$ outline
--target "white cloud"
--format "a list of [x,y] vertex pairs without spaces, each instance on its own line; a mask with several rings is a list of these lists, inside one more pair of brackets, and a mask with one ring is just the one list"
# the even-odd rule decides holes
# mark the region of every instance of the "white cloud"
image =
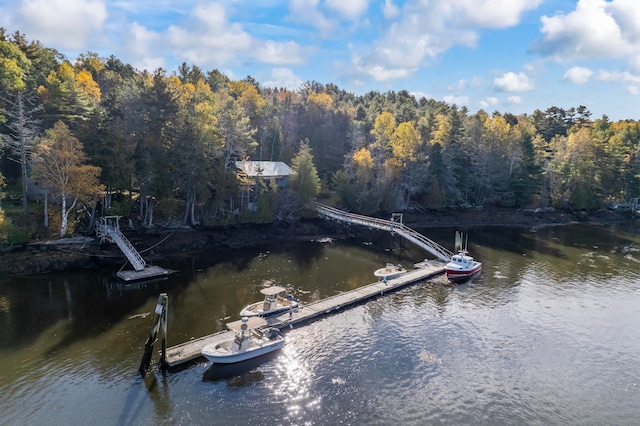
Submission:
[[256,39],[244,29],[242,25],[230,21],[225,7],[221,4],[214,4],[196,6],[180,26],[176,25],[169,26],[164,36],[164,45],[169,46],[173,54],[185,61],[207,68],[212,66],[217,68],[230,65],[237,65],[245,61],[255,61],[271,64],[300,64],[305,62],[305,51],[295,42],[291,41],[282,43],[271,40],[262,40]]
[[126,41],[124,45],[125,49],[123,60],[130,63],[133,67],[141,70],[145,69],[152,71],[160,67],[165,67],[165,60],[164,56],[154,54],[154,47],[160,43],[162,38],[159,34],[149,30],[135,22],[127,26],[124,37]]
[[633,86],[628,86],[627,89],[628,93],[635,96],[636,94],[637,96],[640,92],[640,88],[638,86],[632,85]]
[[507,98],[507,102],[512,105],[518,105],[522,103],[523,101],[521,97],[519,96],[510,96]]
[[325,0],[325,5],[330,9],[337,12],[344,17],[352,20],[356,20],[367,11],[369,2],[369,0]]
[[414,96],[417,100],[420,100],[422,98],[429,99],[433,97],[427,93],[420,91],[410,91],[409,93]]
[[108,16],[106,7],[103,1],[97,0],[26,0],[24,1],[9,1],[2,10],[1,25],[26,34],[30,39],[39,40],[46,40],[47,46],[62,49],[83,50],[90,47],[95,51],[96,45],[106,42],[103,37],[104,26]]
[[449,104],[454,104],[458,106],[464,106],[468,105],[470,101],[468,97],[466,96],[461,96],[447,95],[443,97],[443,101]]
[[459,80],[456,84],[452,85],[451,85],[446,89],[451,90],[466,90],[470,88],[479,87],[481,84],[481,80],[479,77],[475,76],[470,80],[464,79]]
[[494,85],[495,89],[499,91],[510,92],[520,92],[525,91],[532,90],[534,87],[527,75],[523,73],[516,74],[512,72],[508,72],[494,80]]
[[[411,0],[403,5],[398,18],[379,39],[374,41],[372,48],[367,51],[352,52],[352,63],[365,74],[377,75],[379,79],[401,78],[413,74],[418,68],[436,60],[439,55],[456,45],[476,48],[478,37],[478,30],[484,28],[503,28],[516,25],[524,12],[536,8],[542,0],[512,0],[508,2],[501,0],[433,0],[429,1]],[[397,8],[390,0],[386,0],[383,11],[388,19],[396,13]]]
[[382,5],[382,10],[384,18],[389,20],[392,19],[396,18],[399,14],[400,13],[399,9],[393,2],[393,0],[385,0],[385,2],[383,6]]
[[389,68],[379,65],[374,65],[376,66],[366,68],[366,72],[371,76],[377,81],[384,81],[407,77],[412,74],[415,70],[410,69],[396,68]]
[[575,84],[581,85],[587,83],[590,78],[593,74],[593,71],[587,68],[575,66],[567,70],[563,76],[563,80],[568,81]]
[[488,97],[483,100],[479,102],[480,105],[482,109],[486,109],[490,107],[496,106],[499,102],[497,98],[493,97]]
[[287,68],[273,68],[269,76],[268,80],[262,83],[263,86],[277,88],[285,88],[291,90],[297,90],[302,86],[303,80],[294,73],[291,69]]
[[261,43],[255,43],[260,45],[255,47],[255,56],[258,61],[270,64],[300,64],[304,63],[306,54],[299,44],[292,41],[281,43],[270,40],[268,40]]
[[511,0],[507,1],[501,0],[444,0],[437,2],[441,8],[444,4],[444,9],[448,18],[455,16],[462,21],[463,25],[471,25],[486,28],[506,28],[518,24],[523,13],[527,11],[536,9],[542,2],[542,0]]
[[612,71],[614,72],[602,70],[598,72],[597,78],[603,81],[618,82],[629,83],[627,82],[636,83],[640,83],[640,75],[635,75],[629,72],[622,72]]
[[534,45],[534,50],[560,61],[575,59],[591,59],[614,58],[629,56],[636,56],[640,54],[640,4],[635,0],[578,0],[575,10],[567,14],[558,13],[551,17],[545,16],[541,17],[543,38],[541,42]]
[[318,10],[319,0],[290,0],[289,7],[289,14],[288,18],[296,22],[307,24],[319,29],[323,34],[327,34],[334,28],[335,24],[325,17],[323,13]]

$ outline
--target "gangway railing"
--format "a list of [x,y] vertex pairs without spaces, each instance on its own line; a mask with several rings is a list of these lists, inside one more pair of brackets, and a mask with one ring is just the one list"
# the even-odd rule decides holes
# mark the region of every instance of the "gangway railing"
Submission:
[[351,223],[387,231],[391,233],[395,233],[408,240],[437,257],[438,259],[448,262],[453,254],[452,252],[421,234],[414,230],[399,222],[371,217],[347,212],[319,203],[315,203],[317,211],[321,216],[330,218],[349,223]]
[[99,218],[96,227],[96,233],[98,237],[106,239],[118,245],[118,246],[136,271],[141,271],[145,269],[146,263],[142,257],[120,230],[119,225],[119,220],[120,216],[106,216]]

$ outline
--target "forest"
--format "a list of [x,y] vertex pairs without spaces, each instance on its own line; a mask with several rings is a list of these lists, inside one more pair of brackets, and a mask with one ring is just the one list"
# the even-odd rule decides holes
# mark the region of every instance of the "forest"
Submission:
[[[121,215],[133,226],[176,225],[205,226],[290,220],[313,214],[312,202],[330,193],[335,206],[359,213],[387,217],[392,212],[487,206],[592,210],[640,196],[640,122],[631,120],[611,122],[606,115],[595,119],[584,105],[564,109],[556,106],[522,115],[496,111],[470,113],[467,108],[423,97],[418,99],[405,90],[358,95],[341,90],[336,84],[308,81],[296,90],[263,86],[251,76],[234,81],[215,69],[206,71],[184,62],[177,70],[140,71],[112,56],[104,59],[89,51],[72,60],[18,32],[11,34],[0,28],[0,193],[0,240],[17,242],[39,237],[64,236],[89,230],[100,215]],[[290,186],[282,191],[263,179],[252,181],[236,169],[235,161],[281,161],[291,166]],[[242,200],[248,191],[256,202],[250,209]]]

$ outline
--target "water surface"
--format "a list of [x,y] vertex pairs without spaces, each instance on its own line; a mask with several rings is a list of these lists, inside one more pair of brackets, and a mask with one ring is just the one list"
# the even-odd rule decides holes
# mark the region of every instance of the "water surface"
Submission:
[[[0,278],[0,424],[168,424],[562,424],[637,424],[640,395],[640,317],[639,236],[633,223],[605,227],[580,225],[533,230],[490,227],[469,229],[471,254],[483,263],[483,273],[470,283],[450,287],[442,276],[285,332],[287,343],[282,351],[245,367],[220,368],[202,361],[183,370],[161,374],[156,365],[144,380],[137,372],[159,293],[169,294],[169,345],[224,329],[225,322],[236,320],[241,307],[260,298],[259,290],[264,279],[289,287],[305,303],[374,282],[373,271],[389,261],[409,266],[429,255],[386,234],[373,232],[364,240],[324,243],[313,241],[236,250],[198,253],[160,265],[178,271],[166,280],[142,285],[121,285],[112,279],[114,270]],[[422,230],[423,234],[452,248],[453,229]]]

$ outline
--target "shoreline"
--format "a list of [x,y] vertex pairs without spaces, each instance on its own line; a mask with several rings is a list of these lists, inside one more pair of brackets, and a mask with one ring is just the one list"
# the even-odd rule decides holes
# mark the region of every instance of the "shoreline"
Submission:
[[[158,228],[124,231],[125,235],[144,257],[152,263],[160,262],[164,258],[183,255],[190,251],[231,249],[255,246],[268,243],[315,239],[325,237],[343,239],[356,236],[367,229],[350,226],[337,226],[332,222],[321,219],[309,219],[290,223],[284,222],[262,225],[249,224],[207,229],[182,228]],[[85,236],[48,241],[32,242],[23,247],[13,248],[4,247],[0,255],[0,275],[5,276],[44,274],[68,270],[84,270],[112,266],[121,266],[126,260],[116,245],[111,243],[101,243],[97,238]],[[532,211],[492,208],[478,209],[435,211],[403,214],[403,223],[411,228],[465,228],[483,226],[527,227],[535,230],[543,227],[579,224],[604,225],[633,220],[631,213],[608,210],[602,210],[578,216],[570,212],[550,210],[546,211]]]

